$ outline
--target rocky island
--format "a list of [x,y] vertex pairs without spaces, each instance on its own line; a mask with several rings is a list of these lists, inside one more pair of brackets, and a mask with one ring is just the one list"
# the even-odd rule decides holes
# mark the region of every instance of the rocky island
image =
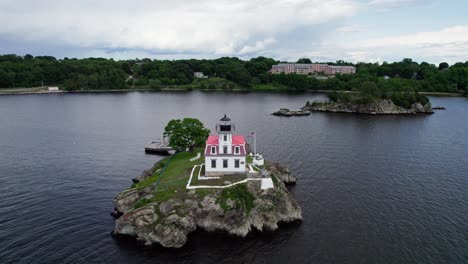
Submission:
[[305,115],[314,112],[354,113],[361,114],[384,115],[403,115],[426,114],[432,114],[434,108],[431,107],[431,103],[427,97],[416,92],[412,93],[403,93],[398,91],[388,92],[380,91],[378,87],[371,86],[359,92],[352,93],[348,92],[335,92],[328,94],[329,100],[324,102],[315,101],[313,102],[308,101],[305,106],[298,110],[291,110],[283,108],[276,112],[272,113],[273,115],[286,116]]
[[281,116],[288,116],[286,117],[293,116],[307,116],[311,114],[311,112],[307,110],[301,110],[303,109],[295,110],[291,110],[287,108],[281,108],[280,110],[273,113],[272,114],[272,115]]
[[[230,119],[225,116],[221,124],[217,126],[218,136],[210,135],[204,144],[189,151],[181,151],[156,163],[152,168],[133,180],[132,186],[118,194],[114,199],[114,210],[111,215],[117,218],[112,234],[117,238],[133,238],[145,245],[159,245],[170,248],[181,248],[187,241],[189,234],[198,229],[213,232],[223,232],[230,235],[244,237],[252,231],[275,231],[281,223],[288,223],[302,220],[302,211],[284,184],[295,184],[296,178],[291,174],[286,166],[264,160],[260,155],[246,154],[248,149],[243,136],[231,134],[234,127],[229,124]],[[226,147],[221,148],[220,144],[232,145],[230,149]],[[216,158],[220,158],[221,165],[216,164]],[[176,124],[178,128],[184,125]],[[231,149],[233,153],[226,153]],[[228,160],[232,156],[232,163]],[[176,136],[173,132],[172,139]]]
[[188,234],[199,228],[208,231],[221,231],[231,235],[244,237],[253,230],[261,231],[276,230],[279,224],[293,222],[302,220],[302,211],[287,189],[285,184],[295,183],[295,177],[289,173],[288,168],[275,163],[267,162],[265,166],[274,182],[274,188],[262,190],[259,181],[251,181],[224,189],[175,190],[173,196],[165,192],[155,192],[153,186],[140,187],[139,183],[143,183],[159,172],[165,161],[156,163],[150,171],[146,171],[139,177],[134,179],[133,187],[123,191],[114,198],[114,204],[115,208],[113,214],[117,219],[112,234],[117,237],[132,237],[145,245],[159,244],[163,246],[176,248],[181,247],[186,243]]
[[432,114],[433,112],[430,103],[424,105],[420,102],[414,103],[408,108],[403,107],[395,105],[392,100],[388,99],[365,104],[348,103],[338,102],[307,102],[305,106],[301,109],[304,111],[333,112],[344,113],[373,114],[376,115],[399,115],[416,114],[420,113],[427,114]]

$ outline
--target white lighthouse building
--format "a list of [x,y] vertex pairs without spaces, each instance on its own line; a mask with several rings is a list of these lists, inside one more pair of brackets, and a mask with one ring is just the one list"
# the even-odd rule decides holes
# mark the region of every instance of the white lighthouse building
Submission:
[[217,135],[210,135],[206,141],[205,156],[205,176],[214,176],[238,174],[246,174],[246,143],[243,135],[234,135],[235,125],[231,123],[231,119],[225,115],[216,126]]

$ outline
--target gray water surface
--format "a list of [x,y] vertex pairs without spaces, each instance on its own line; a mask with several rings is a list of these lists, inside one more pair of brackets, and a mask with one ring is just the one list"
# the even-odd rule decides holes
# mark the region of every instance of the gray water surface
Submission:
[[[376,116],[343,114],[315,113],[307,117],[283,118],[269,115],[280,107],[299,108],[308,100],[325,99],[323,95],[304,94],[296,95],[257,93],[159,93],[76,94],[0,96],[0,263],[309,263],[466,263],[468,259],[468,101],[464,98],[431,98],[433,105],[442,105],[448,109],[431,115],[411,116]],[[115,220],[108,214],[113,208],[112,199],[120,191],[130,186],[132,177],[151,167],[160,157],[143,154],[144,144],[161,136],[166,123],[172,118],[197,117],[211,129],[223,114],[228,114],[237,125],[238,132],[246,135],[256,130],[258,148],[267,158],[288,164],[298,179],[298,184],[290,189],[303,211],[304,222],[298,225],[287,225],[272,233],[252,235],[243,239],[199,232],[190,235],[188,244],[180,250],[168,250],[160,247],[142,248],[128,242],[115,240],[110,235]]]

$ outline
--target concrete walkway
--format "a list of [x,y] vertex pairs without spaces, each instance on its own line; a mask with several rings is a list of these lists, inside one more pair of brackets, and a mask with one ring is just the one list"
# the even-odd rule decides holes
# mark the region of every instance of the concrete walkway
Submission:
[[192,162],[201,158],[201,154],[199,151],[196,156],[190,159],[191,163]]
[[[198,178],[203,177],[202,179],[215,179],[215,177],[209,177],[203,176],[200,175],[203,165],[203,164],[199,165],[195,165],[192,170],[190,176],[189,180],[186,186],[186,189],[204,189],[202,188],[209,189],[222,189],[245,183],[249,181],[261,181],[261,189],[264,190],[271,188],[274,188],[274,185],[271,179],[272,178],[250,178],[237,182],[228,185],[220,186],[213,186],[203,185],[191,186],[193,175],[197,167],[200,167],[198,175]],[[216,177],[217,178],[219,179],[219,177]]]
[[261,181],[261,189],[264,190],[271,188],[274,188],[274,186],[273,182],[271,178],[262,178]]
[[198,173],[198,179],[201,180],[207,180],[216,179],[220,179],[220,177],[216,176],[202,176],[201,173],[202,169],[204,165],[205,164],[200,164],[202,165],[195,165],[195,167],[198,166],[200,166],[200,169]]

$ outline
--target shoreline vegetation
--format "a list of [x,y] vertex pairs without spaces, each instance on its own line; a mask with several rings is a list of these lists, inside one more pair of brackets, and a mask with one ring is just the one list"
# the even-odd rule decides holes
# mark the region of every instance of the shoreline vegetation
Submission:
[[[14,94],[47,93],[42,87],[59,86],[61,91],[72,92],[109,92],[150,91],[156,90],[167,91],[188,91],[192,90],[211,91],[254,91],[287,92],[358,91],[367,83],[371,83],[381,90],[389,90],[401,92],[416,92],[434,95],[449,95],[468,94],[468,62],[461,62],[450,65],[443,63],[436,65],[424,62],[419,63],[407,58],[397,62],[379,64],[375,63],[351,63],[343,61],[323,62],[335,66],[355,66],[356,74],[346,74],[326,75],[322,73],[302,74],[270,74],[272,66],[284,62],[264,57],[260,57],[244,60],[234,57],[224,57],[216,59],[161,60],[145,58],[143,59],[117,60],[101,58],[85,58],[81,59],[69,58],[58,59],[51,56],[33,56],[28,54],[23,56],[11,54],[0,56],[0,88],[0,94]],[[301,58],[298,63],[313,63],[309,58]],[[15,88],[17,87],[37,87],[35,88]]]
[[[326,94],[336,92],[336,90],[315,90],[295,91],[279,88],[272,87],[268,89],[262,88],[245,88],[223,89],[222,88],[208,89],[192,88],[172,86],[173,87],[162,87],[157,89],[146,87],[141,87],[121,89],[110,89],[88,90],[75,90],[71,91],[67,90],[52,91],[48,91],[46,87],[18,88],[0,88],[0,95],[17,95],[40,94],[62,94],[85,93],[117,93],[140,92],[188,92],[192,91],[211,92],[261,92],[284,93],[324,93]],[[419,92],[419,94],[429,96],[455,97],[466,96],[461,92]],[[357,93],[357,91],[340,91],[346,93]]]

